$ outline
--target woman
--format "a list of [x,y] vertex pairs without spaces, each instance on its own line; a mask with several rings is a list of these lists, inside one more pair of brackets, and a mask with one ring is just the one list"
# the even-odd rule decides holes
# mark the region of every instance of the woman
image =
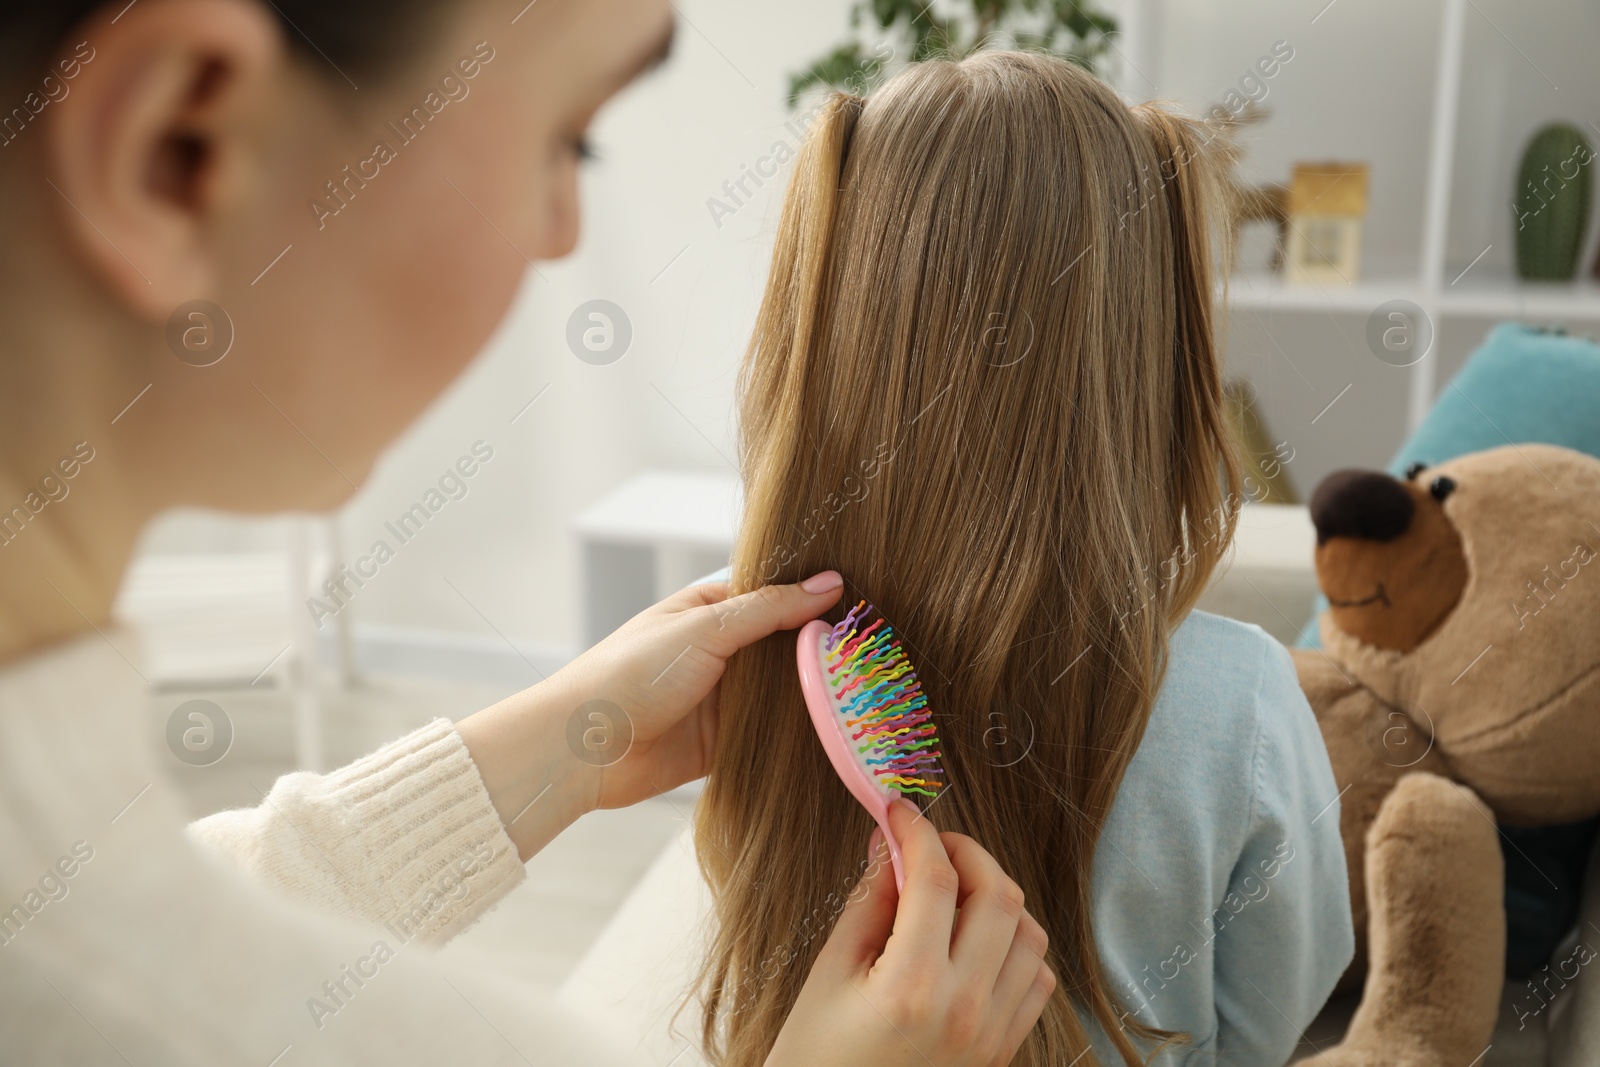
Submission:
[[[106,635],[111,599],[143,526],[179,504],[252,512],[335,507],[355,490],[380,452],[463,367],[500,319],[530,258],[563,256],[577,240],[576,176],[586,126],[601,104],[665,52],[672,25],[664,0],[468,0],[448,5],[276,0],[122,0],[107,4],[7,4],[0,19],[7,112],[0,119],[0,337],[6,386],[0,396],[0,748],[0,1025],[9,1063],[602,1063],[605,1034],[556,1018],[490,982],[442,975],[411,946],[440,942],[472,921],[513,885],[525,860],[587,809],[633,803],[703,774],[716,737],[716,682],[735,649],[825,611],[840,595],[836,572],[734,599],[718,586],[696,588],[646,612],[547,682],[452,727],[442,720],[330,776],[289,775],[252,811],[213,817],[184,835],[181,811],[138,727],[142,678]],[[911,873],[901,896],[873,874],[841,917],[771,1064],[1008,1063],[1053,987],[1041,927],[1021,910],[1016,888],[981,848],[900,812]],[[619,704],[634,724],[634,750],[603,771],[574,758],[564,736],[572,711],[591,698]],[[948,1008],[958,998],[978,1008],[952,1027]],[[928,978],[914,1002],[899,975]]]

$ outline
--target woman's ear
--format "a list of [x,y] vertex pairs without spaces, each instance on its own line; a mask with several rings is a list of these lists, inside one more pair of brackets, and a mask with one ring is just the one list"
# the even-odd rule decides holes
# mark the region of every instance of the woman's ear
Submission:
[[118,11],[114,3],[83,25],[62,48],[79,66],[68,97],[50,109],[43,176],[54,186],[63,226],[80,257],[134,314],[155,322],[184,301],[211,294],[221,280],[216,218],[230,197],[249,185],[251,168],[260,165],[259,134],[282,83],[284,44],[269,7],[246,0],[141,0]]

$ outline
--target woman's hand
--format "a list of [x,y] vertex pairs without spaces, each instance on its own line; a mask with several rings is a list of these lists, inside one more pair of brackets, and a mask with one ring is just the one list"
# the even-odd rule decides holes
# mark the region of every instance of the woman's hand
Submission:
[[1044,962],[1048,941],[1044,930],[1024,909],[1022,892],[974,840],[954,833],[939,834],[908,802],[891,805],[890,823],[904,853],[905,886],[898,898],[888,863],[875,863],[863,882],[864,890],[843,910],[766,1062],[767,1067],[1001,1067],[1010,1063],[1055,989],[1056,977]]
[[[691,587],[640,613],[556,675],[552,681],[585,698],[613,703],[626,715],[610,739],[605,724],[593,719],[588,742],[602,766],[596,808],[624,807],[704,776],[709,769],[717,726],[717,686],[731,654],[775,632],[800,628],[837,602],[844,581],[836,571],[826,571],[798,585],[768,586],[731,599],[725,582]],[[603,707],[588,714],[606,715]]]
[[644,611],[546,681],[456,724],[523,859],[529,858],[573,820],[590,809],[627,806],[703,776],[709,767],[717,725],[717,684],[732,653],[779,630],[798,628],[836,603],[844,582],[838,572],[826,571],[799,584],[769,586],[732,598],[723,583],[692,587]]

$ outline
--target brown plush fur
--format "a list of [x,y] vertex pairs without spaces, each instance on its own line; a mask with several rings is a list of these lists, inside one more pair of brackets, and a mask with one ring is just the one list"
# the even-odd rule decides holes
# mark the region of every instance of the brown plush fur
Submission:
[[[1319,721],[1342,797],[1340,814],[1359,946],[1344,985],[1365,982],[1362,1002],[1343,1043],[1317,1060],[1339,1067],[1461,1067],[1482,1052],[1492,1030],[1503,977],[1505,934],[1503,870],[1496,823],[1560,824],[1600,813],[1600,473],[1600,459],[1552,446],[1522,445],[1476,453],[1424,471],[1401,486],[1413,505],[1408,512],[1391,487],[1369,484],[1343,501],[1369,499],[1392,513],[1366,529],[1325,500],[1318,516],[1331,535],[1318,537],[1319,582],[1334,604],[1320,619],[1325,650],[1294,652],[1303,689]],[[1441,475],[1455,486],[1431,488]]]

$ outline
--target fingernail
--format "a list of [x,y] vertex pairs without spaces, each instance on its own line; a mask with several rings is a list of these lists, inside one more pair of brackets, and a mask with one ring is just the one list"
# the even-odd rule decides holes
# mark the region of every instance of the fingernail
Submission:
[[800,584],[801,590],[813,595],[829,592],[843,585],[843,579],[839,572],[830,569],[813,576]]
[[909,814],[920,817],[922,814],[922,809],[916,804],[903,796],[895,799],[894,804],[900,806]]

